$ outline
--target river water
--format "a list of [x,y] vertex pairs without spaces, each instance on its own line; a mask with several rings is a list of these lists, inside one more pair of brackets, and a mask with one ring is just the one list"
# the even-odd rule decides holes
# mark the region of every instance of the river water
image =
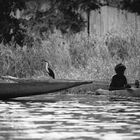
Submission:
[[0,140],[140,140],[140,100],[138,99],[128,98],[108,97],[104,95],[80,94],[68,94],[54,93],[52,94],[44,95],[32,97],[25,98],[21,98],[5,101],[0,101]]

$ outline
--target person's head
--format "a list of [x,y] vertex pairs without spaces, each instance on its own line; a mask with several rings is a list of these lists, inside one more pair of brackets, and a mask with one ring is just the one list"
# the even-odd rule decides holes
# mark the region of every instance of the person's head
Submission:
[[115,72],[118,74],[124,74],[124,73],[126,69],[125,65],[124,65],[121,63],[115,66]]

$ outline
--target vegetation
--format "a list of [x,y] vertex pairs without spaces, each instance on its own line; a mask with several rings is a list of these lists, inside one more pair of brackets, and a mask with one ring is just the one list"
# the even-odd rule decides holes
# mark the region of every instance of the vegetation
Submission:
[[132,12],[136,12],[136,13],[140,14],[140,7],[139,9],[140,5],[140,1],[138,0],[124,0],[123,3],[123,7],[122,8],[126,9]]
[[0,47],[1,56],[0,54],[1,75],[11,75],[21,77],[29,77],[33,76],[35,77],[39,76],[44,75],[44,67],[40,63],[42,58],[48,59],[50,63],[56,74],[57,78],[82,79],[99,80],[109,80],[114,73],[114,67],[117,63],[122,62],[126,65],[127,69],[126,74],[128,77],[129,81],[133,81],[134,79],[138,79],[139,75],[140,63],[139,59],[140,55],[140,51],[139,49],[140,43],[137,39],[134,34],[130,33],[125,38],[123,35],[127,31],[122,31],[122,33],[118,32],[111,32],[102,37],[93,35],[93,36],[88,37],[88,34],[82,32],[75,35],[68,36],[64,35],[59,31],[56,30],[54,33],[40,43],[36,42],[34,43],[34,47],[30,48],[26,47],[14,49],[14,47],[10,46],[11,47],[1,44]]
[[123,9],[125,9],[132,12],[136,12],[136,13],[140,14],[140,7],[139,9],[140,5],[140,1],[138,0],[102,0],[101,2],[105,5],[107,5],[117,7]]
[[[83,11],[85,11],[88,13],[92,10],[99,8],[99,5],[96,0],[85,1],[85,0],[49,0],[43,1],[42,0],[43,4],[47,4],[48,7],[43,10],[42,9],[39,5],[41,5],[41,0],[40,1],[32,0],[1,0],[0,3],[1,10],[0,11],[0,42],[2,42],[6,44],[12,41],[13,42],[21,46],[28,45],[32,46],[33,42],[40,36],[42,40],[45,34],[53,33],[54,29],[56,29],[60,30],[63,34],[66,33],[75,33],[79,32],[86,26],[86,22],[82,16]],[[16,14],[18,9],[19,12],[20,10],[21,16],[17,18]],[[88,26],[89,24],[89,19],[88,21]]]
[[16,40],[17,43],[21,45],[23,44],[23,40],[25,35],[24,36],[24,31],[21,27],[20,29],[20,20],[19,20],[13,16],[13,14],[17,9],[21,9],[21,8],[25,7],[25,5],[23,1],[21,0],[17,2],[17,0],[0,0],[0,42],[7,43],[8,43],[13,40],[14,41]]
[[[38,5],[37,1],[31,3],[26,2],[26,4],[24,0],[1,0],[5,4],[0,3],[2,8],[0,11],[0,43],[0,75],[10,75],[20,77],[36,77],[40,76],[45,75],[45,70],[44,65],[41,64],[41,60],[45,58],[49,61],[56,74],[56,78],[80,79],[101,80],[109,80],[114,73],[114,67],[117,63],[122,62],[128,67],[126,74],[129,80],[131,81],[140,77],[140,72],[139,74],[140,66],[140,53],[139,49],[140,43],[135,34],[135,33],[130,30],[123,30],[122,32],[112,31],[103,36],[91,35],[89,37],[89,32],[87,33],[82,30],[86,25],[81,13],[84,11],[89,15],[91,9],[95,9],[99,8],[97,1],[89,0],[91,1],[81,0],[72,0],[68,1],[64,0],[54,0],[49,3],[50,7],[46,10],[42,12],[36,5]],[[18,9],[24,9],[22,17],[18,19],[15,15],[15,11]]]

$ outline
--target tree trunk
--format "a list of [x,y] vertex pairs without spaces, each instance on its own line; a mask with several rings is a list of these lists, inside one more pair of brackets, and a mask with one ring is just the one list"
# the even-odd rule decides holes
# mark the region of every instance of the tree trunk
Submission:
[[87,10],[87,31],[89,37],[90,35],[90,10]]

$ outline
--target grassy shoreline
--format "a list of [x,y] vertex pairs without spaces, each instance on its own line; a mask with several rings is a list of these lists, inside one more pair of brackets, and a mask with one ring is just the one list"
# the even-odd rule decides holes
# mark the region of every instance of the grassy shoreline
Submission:
[[35,42],[33,46],[31,47],[26,46],[22,47],[17,46],[15,49],[12,45],[7,45],[0,44],[0,75],[9,75],[19,77],[34,77],[45,76],[45,66],[41,64],[41,59],[47,59],[50,63],[52,68],[56,74],[56,78],[61,79],[67,79],[86,80],[109,81],[114,73],[114,69],[115,65],[121,62],[125,64],[127,68],[125,75],[127,76],[128,82],[132,82],[137,79],[139,81],[140,73],[140,41],[136,38],[134,34],[125,34],[128,35],[124,37],[124,33],[112,32],[102,36],[93,35],[89,37],[85,32],[74,35],[66,36],[57,31],[44,40],[41,40],[41,43]]

